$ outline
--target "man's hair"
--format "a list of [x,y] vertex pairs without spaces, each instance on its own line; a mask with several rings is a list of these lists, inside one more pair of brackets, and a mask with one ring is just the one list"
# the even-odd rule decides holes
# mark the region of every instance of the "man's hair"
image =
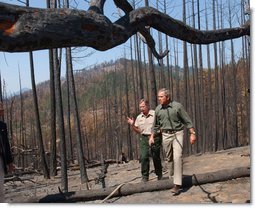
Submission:
[[172,97],[170,95],[170,91],[169,90],[165,88],[161,88],[158,92],[159,94],[159,92],[163,92],[165,96],[170,97],[168,98]]
[[141,99],[139,103],[139,105],[144,102],[146,106],[149,106],[149,101],[146,99]]

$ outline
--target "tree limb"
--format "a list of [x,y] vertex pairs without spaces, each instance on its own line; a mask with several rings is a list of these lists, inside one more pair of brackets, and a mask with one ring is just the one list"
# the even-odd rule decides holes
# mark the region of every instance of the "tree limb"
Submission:
[[[163,54],[159,54],[156,50],[155,46],[155,42],[153,38],[150,34],[149,29],[147,29],[145,27],[138,31],[141,33],[138,33],[143,41],[144,42],[150,47],[153,54],[157,59],[158,61],[158,63],[160,63],[159,60],[163,58],[167,55],[169,51],[167,49]],[[115,5],[124,11],[126,15],[130,15],[129,14],[133,9],[133,8],[129,3],[128,1],[122,0],[114,0]]]
[[88,10],[90,10],[96,12],[100,14],[103,14],[104,12],[103,8],[106,0],[91,0],[90,2],[90,6]]
[[[206,31],[200,31],[184,24],[180,21],[174,19],[167,15],[162,13],[155,9],[150,7],[144,7],[132,11],[113,23],[104,15],[92,10],[86,11],[67,9],[44,9],[16,6],[4,3],[0,3],[0,51],[21,52],[53,48],[86,46],[101,51],[107,50],[126,42],[131,36],[139,31],[142,33],[147,25],[172,37],[195,44],[208,44],[220,41],[237,38],[246,35],[250,35],[250,24],[248,23],[241,27],[235,28]],[[100,5],[103,5],[103,0]]]

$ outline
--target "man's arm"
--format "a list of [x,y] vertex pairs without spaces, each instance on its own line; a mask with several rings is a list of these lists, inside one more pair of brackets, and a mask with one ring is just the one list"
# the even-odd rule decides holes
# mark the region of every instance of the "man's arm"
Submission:
[[135,127],[135,122],[133,118],[127,117],[127,121],[129,125],[130,123],[131,128],[137,133],[140,134],[141,133],[140,129],[136,126]]
[[186,111],[183,106],[184,105],[180,105],[180,107],[178,111],[178,113],[181,118],[181,119],[186,126],[189,130],[190,138],[190,143],[192,146],[195,142],[196,140],[196,133],[192,123],[191,119]]
[[186,124],[187,129],[193,128],[193,124],[191,119],[190,117],[184,108],[183,105],[179,104],[179,106],[177,112],[178,115],[181,120],[181,121],[185,126]]
[[154,120],[153,124],[152,131],[151,135],[149,139],[149,145],[152,146],[150,145],[154,144],[154,135],[156,135],[160,133],[160,126],[157,114],[158,110],[157,112],[157,108],[156,108],[154,116]]

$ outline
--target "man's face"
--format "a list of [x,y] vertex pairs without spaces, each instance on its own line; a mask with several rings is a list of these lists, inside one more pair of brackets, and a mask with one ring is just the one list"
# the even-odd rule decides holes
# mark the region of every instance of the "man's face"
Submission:
[[161,105],[165,105],[169,103],[169,97],[166,96],[164,92],[159,92],[158,94],[158,98],[159,102]]
[[149,111],[149,107],[144,103],[146,102],[141,102],[139,106],[141,112],[145,114],[147,114]]

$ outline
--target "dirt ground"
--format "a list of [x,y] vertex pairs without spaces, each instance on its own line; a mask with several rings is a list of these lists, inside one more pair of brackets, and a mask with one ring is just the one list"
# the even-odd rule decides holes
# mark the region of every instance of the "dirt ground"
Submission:
[[[177,196],[172,196],[170,190],[147,192],[135,194],[127,196],[117,197],[108,199],[103,203],[126,204],[196,204],[207,203],[205,204],[218,203],[236,203],[240,204],[247,203],[251,203],[251,190],[250,177],[243,177],[224,182],[210,183],[199,186],[193,186],[182,190],[181,194]],[[250,166],[250,146],[246,146],[217,152],[212,154],[195,155],[184,158],[184,165],[183,174],[188,175],[213,172],[218,170],[229,169],[233,169],[239,167],[246,167]],[[5,182],[6,203],[18,203],[27,199],[30,197],[43,197],[49,194],[59,193],[58,187],[60,187],[61,180],[60,176],[55,177],[54,179],[46,180],[41,175],[36,174],[25,176],[23,176],[24,180],[27,176],[27,180]],[[141,183],[140,164],[138,161],[131,161],[124,164],[113,164],[109,165],[107,174],[105,179],[106,187],[114,187],[124,183]],[[85,185],[81,185],[80,180],[80,175],[79,171],[68,171],[68,185],[69,191],[73,191],[86,190]],[[98,189],[102,188],[102,184],[96,184],[95,179],[100,171],[100,167],[86,169],[90,180],[89,185],[90,189]],[[154,173],[154,168],[152,164],[151,165],[150,181],[157,180]],[[168,173],[166,168],[164,167],[164,171],[163,180],[168,180]],[[96,200],[94,201],[81,202],[93,204],[102,202],[102,200]]]

